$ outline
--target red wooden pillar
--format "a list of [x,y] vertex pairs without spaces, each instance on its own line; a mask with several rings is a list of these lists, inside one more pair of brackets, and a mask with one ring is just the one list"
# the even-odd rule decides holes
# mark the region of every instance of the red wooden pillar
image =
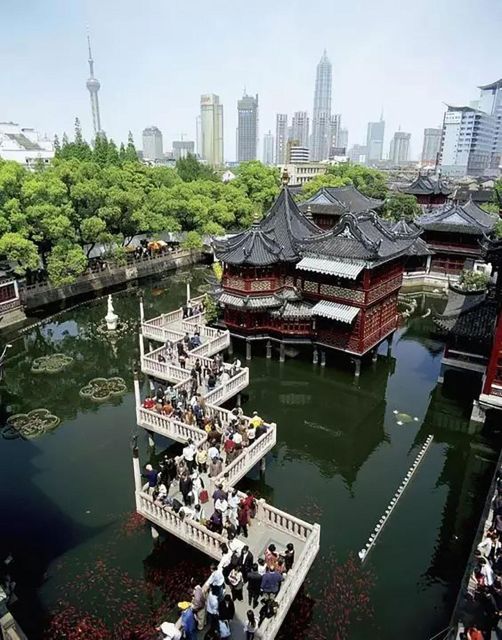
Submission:
[[491,392],[491,388],[495,378],[497,367],[502,359],[502,308],[498,315],[497,323],[494,340],[492,346],[488,367],[487,366],[485,381],[483,389],[483,393],[489,395]]

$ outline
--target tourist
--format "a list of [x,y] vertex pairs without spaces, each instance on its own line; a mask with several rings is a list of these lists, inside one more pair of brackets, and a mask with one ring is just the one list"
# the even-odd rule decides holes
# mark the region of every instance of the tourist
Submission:
[[216,589],[216,594],[219,600],[223,599],[224,592],[225,578],[218,563],[214,562],[211,565],[211,570],[212,572],[207,582],[208,588]]
[[235,614],[235,606],[232,598],[229,594],[225,594],[224,598],[219,604],[219,619],[226,622],[230,622],[234,618]]
[[228,503],[225,497],[221,497],[223,498],[219,498],[215,501],[214,506],[215,510],[219,512],[224,516],[228,508]]
[[258,570],[259,566],[257,563],[253,563],[251,570],[247,574],[248,603],[253,609],[257,606],[261,590],[261,586],[262,576]]
[[219,457],[220,453],[220,451],[217,445],[215,444],[211,444],[211,445],[208,449],[208,456],[210,459]]
[[153,491],[157,484],[158,471],[153,468],[151,464],[147,464],[145,467],[145,471],[142,475],[148,482],[143,486],[143,491],[147,490],[150,495],[154,492]]
[[240,504],[238,511],[238,535],[242,534],[246,539],[248,536],[248,527],[250,519],[250,515],[249,510],[246,504]]
[[178,604],[178,608],[182,611],[181,616],[181,627],[183,630],[185,640],[197,640],[197,622],[193,608],[190,602],[182,602]]
[[288,573],[292,568],[294,563],[295,553],[294,546],[292,543],[288,543],[285,550],[283,555],[284,557],[285,569]]
[[262,593],[267,595],[270,597],[275,597],[279,591],[280,585],[283,579],[282,575],[275,570],[267,566],[265,574],[262,577],[261,585],[261,589]]
[[259,618],[258,627],[260,627],[264,620],[268,618],[272,618],[276,613],[277,605],[273,598],[266,597],[262,601],[262,606],[259,612]]
[[204,509],[200,502],[194,505],[194,513],[193,517],[194,521],[198,522],[198,523],[202,524],[206,522],[206,517]]
[[482,557],[479,560],[479,572],[483,579],[482,584],[491,587],[494,581],[494,576],[492,568],[490,564],[486,558]]
[[478,629],[476,625],[471,625],[466,631],[466,636],[467,640],[484,640],[484,637],[482,632]]
[[246,640],[254,640],[255,634],[257,627],[256,619],[253,611],[248,609],[246,616],[246,622],[244,626],[244,630],[246,634]]
[[202,479],[198,474],[196,470],[191,476],[192,482],[192,490],[194,503],[195,505],[199,504],[200,499],[200,495],[204,487],[204,483]]
[[254,518],[256,514],[256,510],[257,506],[256,504],[256,500],[254,496],[249,489],[246,492],[246,497],[242,499],[241,504],[247,507],[249,511],[250,518]]
[[196,453],[195,460],[199,474],[203,473],[207,473],[208,450],[203,447],[199,447]]
[[171,400],[165,399],[163,402],[161,411],[163,415],[165,415],[168,417],[172,416],[174,409],[170,401]]
[[207,525],[210,530],[216,533],[221,534],[223,529],[223,521],[221,512],[217,511],[214,511],[209,520]]
[[180,493],[181,492],[183,497],[183,501],[186,506],[192,505],[193,495],[192,490],[193,486],[193,482],[191,478],[188,474],[189,473],[185,473],[180,477],[179,484]]
[[211,372],[207,378],[207,391],[209,392],[213,390],[216,386],[216,382],[217,382],[215,375]]
[[231,570],[228,576],[228,583],[230,584],[232,595],[233,600],[239,601],[243,601],[243,591],[244,581],[242,573],[238,566],[234,566]]
[[188,469],[190,473],[193,473],[195,466],[195,457],[197,450],[191,439],[189,438],[186,445],[183,449],[183,457],[186,463]]
[[222,555],[218,566],[222,572],[225,579],[227,582],[231,569],[232,571],[232,559],[233,553],[228,547],[226,543],[220,544],[220,548]]
[[156,404],[154,399],[150,393],[145,399],[143,403],[143,407],[146,409],[153,410]]
[[276,569],[278,558],[278,554],[276,548],[274,544],[270,544],[266,550],[264,556],[265,554],[265,562],[268,568],[272,570]]
[[240,501],[236,488],[231,488],[228,494],[227,500],[228,504],[229,512],[229,516],[232,520],[233,524],[237,526],[238,524],[238,509]]
[[266,566],[265,561],[263,558],[259,558],[258,561],[258,566],[257,570],[261,577],[262,576],[265,574],[266,570]]
[[192,606],[197,622],[197,626],[198,630],[203,630],[205,623],[205,615],[206,599],[203,588],[199,585],[196,585],[193,590],[192,599]]
[[157,629],[162,635],[161,636],[162,640],[182,640],[182,634],[180,630],[176,627],[174,623],[167,622],[163,622]]
[[206,600],[206,609],[207,623],[211,630],[218,630],[219,614],[220,588],[216,586],[211,586],[208,594]]
[[254,411],[251,419],[250,422],[255,428],[256,429],[262,425],[263,423],[263,419],[259,416],[257,411]]
[[245,583],[247,580],[247,575],[251,570],[254,563],[254,559],[253,555],[249,549],[248,545],[244,545],[239,556],[238,563],[243,575],[244,581]]
[[221,474],[222,470],[222,461],[220,457],[213,457],[215,458],[211,458],[208,471],[211,478],[215,477]]

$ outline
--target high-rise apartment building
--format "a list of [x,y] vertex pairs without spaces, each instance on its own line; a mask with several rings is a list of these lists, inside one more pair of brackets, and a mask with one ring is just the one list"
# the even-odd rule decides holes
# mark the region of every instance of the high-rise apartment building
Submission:
[[201,96],[201,101],[200,106],[201,112],[200,116],[201,128],[200,137],[201,145],[200,156],[209,164],[215,166],[223,165],[224,159],[223,124],[223,105],[220,103],[219,96],[212,94],[206,94]]
[[189,155],[194,155],[194,141],[184,140],[178,140],[172,142],[173,154],[175,161],[185,158]]
[[299,146],[309,148],[309,119],[307,111],[298,111],[293,114],[290,138],[292,141],[296,141]]
[[332,82],[332,66],[326,54],[325,50],[317,66],[314,99],[312,126],[312,138],[310,147],[311,151],[311,159],[315,161],[325,160],[329,157],[329,153],[331,141],[331,104]]
[[288,131],[288,118],[287,114],[276,114],[276,125],[275,148],[275,163],[280,164],[285,163],[287,159],[286,155],[287,151]]
[[163,158],[163,139],[161,131],[155,126],[144,128],[142,135],[142,141],[143,157],[145,160],[156,161]]
[[274,137],[270,130],[263,136],[263,163],[266,165],[270,165],[274,164]]
[[399,131],[395,132],[390,144],[389,160],[395,165],[400,165],[409,161],[410,149],[410,144],[411,134],[406,132]]
[[440,155],[440,164],[442,173],[447,176],[458,177],[468,175],[475,176],[490,175],[497,176],[500,164],[502,151],[502,79],[493,83],[481,86],[480,97],[475,106],[448,106],[443,122]]
[[347,128],[340,128],[338,133],[337,146],[339,148],[343,148],[347,149],[348,147],[349,133]]
[[202,157],[202,132],[201,117],[199,114],[196,118],[196,152],[199,157]]
[[258,94],[254,97],[245,94],[237,103],[238,113],[237,142],[237,162],[243,162],[257,159],[258,125]]
[[378,122],[369,122],[367,128],[367,135],[366,146],[367,150],[366,155],[366,163],[370,164],[381,161],[383,156],[383,148],[385,128],[385,123],[382,116]]
[[332,114],[330,120],[330,148],[339,148],[339,137],[341,126],[341,114]]
[[442,128],[424,128],[424,134],[421,158],[422,165],[436,165],[441,144]]

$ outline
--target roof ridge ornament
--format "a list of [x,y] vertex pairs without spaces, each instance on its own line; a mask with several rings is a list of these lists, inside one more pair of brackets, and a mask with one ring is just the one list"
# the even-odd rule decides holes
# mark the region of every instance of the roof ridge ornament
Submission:
[[289,173],[288,172],[286,166],[284,166],[283,171],[281,176],[281,180],[283,188],[285,188],[288,186],[290,179]]

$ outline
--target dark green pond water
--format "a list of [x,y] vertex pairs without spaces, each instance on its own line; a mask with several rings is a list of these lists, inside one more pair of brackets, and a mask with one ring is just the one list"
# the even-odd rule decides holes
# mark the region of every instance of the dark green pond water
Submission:
[[[466,434],[470,405],[480,381],[465,375],[448,375],[443,386],[436,385],[443,345],[430,336],[431,318],[420,318],[428,308],[442,308],[444,301],[422,297],[416,315],[396,334],[390,358],[384,346],[376,364],[364,366],[357,385],[342,356],[329,353],[327,368],[313,367],[308,353],[279,364],[277,354],[268,361],[257,347],[250,365],[250,385],[244,398],[246,414],[255,409],[278,424],[278,444],[269,458],[264,478],[254,472],[242,482],[278,507],[321,524],[321,551],[282,635],[291,638],[374,638],[423,640],[446,628],[493,469],[497,443],[486,437]],[[131,372],[139,350],[135,327],[114,343],[99,336],[95,328],[106,313],[106,299],[68,310],[30,330],[13,342],[0,391],[2,425],[8,416],[44,407],[61,419],[60,427],[36,439],[0,439],[0,549],[2,558],[11,552],[19,600],[12,609],[31,639],[72,637],[67,628],[76,628],[88,614],[95,617],[89,623],[111,627],[115,638],[127,637],[126,625],[150,623],[173,604],[186,587],[186,575],[207,570],[208,559],[170,537],[154,552],[148,528],[135,520],[130,441],[135,430]],[[350,558],[363,546],[429,433],[436,439],[363,566]],[[185,293],[182,273],[144,289],[147,318],[178,307]],[[96,405],[80,397],[79,391],[91,378],[120,376],[127,382],[127,394],[110,402]],[[32,360],[57,351],[74,357],[71,365],[58,374],[31,374]],[[115,295],[114,306],[120,318],[134,322],[139,314],[136,291]],[[394,411],[419,418],[399,426]],[[192,291],[202,284],[205,271],[195,269]],[[139,433],[144,461],[147,455],[145,433]],[[74,637],[113,637],[104,631]],[[50,623],[51,615],[59,612],[61,617]],[[159,437],[159,448],[170,446]]]

